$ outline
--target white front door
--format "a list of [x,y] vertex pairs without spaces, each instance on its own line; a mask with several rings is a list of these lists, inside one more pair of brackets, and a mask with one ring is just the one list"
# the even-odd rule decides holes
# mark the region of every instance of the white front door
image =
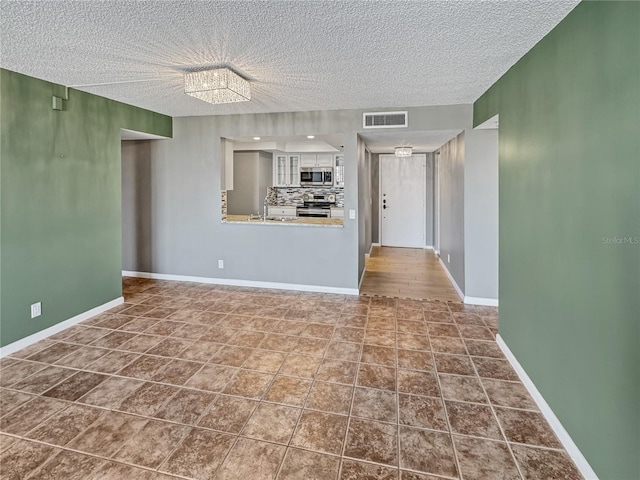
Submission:
[[399,158],[394,155],[380,154],[380,181],[381,245],[386,246],[422,248],[425,246],[425,215],[426,155],[415,155],[405,158]]

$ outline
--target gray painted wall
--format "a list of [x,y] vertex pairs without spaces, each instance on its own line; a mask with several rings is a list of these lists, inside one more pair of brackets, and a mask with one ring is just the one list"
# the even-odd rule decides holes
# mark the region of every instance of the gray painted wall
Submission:
[[439,242],[440,256],[465,296],[497,300],[498,296],[498,135],[497,130],[476,130],[468,129],[439,149],[440,153],[437,157],[437,167],[440,225]]
[[[358,280],[361,280],[365,267],[365,254],[368,252],[366,244],[366,232],[367,220],[366,215],[367,209],[366,207],[370,196],[367,196],[367,190],[368,178],[366,178],[367,173],[365,144],[361,137],[357,134],[357,181],[358,185],[357,212],[358,238]],[[348,217],[348,209],[345,207],[346,216]]]
[[258,152],[234,152],[233,159],[233,180],[234,190],[227,190],[227,215],[233,215],[248,214],[257,212],[258,166]]
[[259,154],[259,163],[258,186],[258,200],[257,211],[261,214],[263,214],[264,206],[264,201],[267,194],[267,188],[273,186],[273,155],[270,153],[261,151]]
[[371,233],[372,243],[380,243],[379,236],[379,154],[374,153],[371,157],[371,214],[372,218],[371,227]]
[[434,154],[431,152],[426,154],[426,168],[425,191],[426,198],[425,199],[425,213],[426,217],[425,224],[425,246],[433,247],[434,243],[434,200],[435,190],[434,192],[435,179]]
[[233,179],[234,189],[227,192],[227,214],[232,215],[247,215],[253,213],[262,214],[264,198],[266,194],[266,187],[273,184],[272,171],[272,156],[264,152],[234,152],[233,165]]
[[371,167],[371,154],[367,149],[365,152],[365,170],[364,175],[365,183],[363,191],[359,194],[364,197],[365,206],[364,204],[365,222],[365,254],[370,252],[372,240],[372,200]]
[[459,288],[464,292],[465,288],[464,227],[464,169],[465,147],[465,131],[440,148],[440,154],[438,159],[439,165],[440,235],[440,256]]
[[465,296],[493,299],[498,299],[498,130],[466,130],[465,135],[464,186],[464,237],[465,257],[464,261],[465,277]]
[[[364,146],[356,134],[361,130],[363,110],[326,111],[174,118],[174,139],[151,144],[151,185],[154,201],[149,215],[153,220],[151,238],[146,246],[153,272],[170,274],[336,287],[357,288],[366,252],[366,203],[361,195],[359,175],[366,172]],[[343,228],[332,228],[222,223],[220,219],[221,204],[220,185],[220,137],[344,134],[345,176],[345,223]],[[409,112],[410,130],[462,129],[471,126],[471,105],[403,108]],[[358,212],[356,220],[348,220],[348,209],[354,209]],[[217,259],[225,259],[225,269],[217,269]]]
[[122,178],[122,270],[141,271],[151,271],[152,267],[151,257],[152,227],[151,155],[150,140],[143,140],[139,141],[121,141]]

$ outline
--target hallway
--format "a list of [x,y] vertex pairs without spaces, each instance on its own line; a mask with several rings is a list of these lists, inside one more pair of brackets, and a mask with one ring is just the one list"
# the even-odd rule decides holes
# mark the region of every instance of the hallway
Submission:
[[444,270],[433,251],[422,249],[386,247],[374,246],[371,251],[371,255],[366,261],[365,273],[360,290],[361,295],[405,298],[421,300],[435,300],[449,302],[461,302],[460,297],[452,285]]

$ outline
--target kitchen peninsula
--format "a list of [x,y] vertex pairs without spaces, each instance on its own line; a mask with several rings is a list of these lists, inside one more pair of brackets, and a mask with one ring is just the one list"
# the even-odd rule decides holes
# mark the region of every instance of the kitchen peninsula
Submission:
[[302,217],[269,217],[265,220],[260,217],[253,217],[242,215],[228,215],[226,219],[226,223],[238,223],[264,225],[306,226],[321,227],[343,227],[343,218],[324,218]]

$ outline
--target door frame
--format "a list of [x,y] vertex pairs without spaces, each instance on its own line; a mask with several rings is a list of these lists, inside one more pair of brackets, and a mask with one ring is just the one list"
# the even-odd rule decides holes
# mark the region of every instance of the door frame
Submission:
[[[378,237],[379,245],[383,247],[382,236],[382,185],[381,174],[382,156],[396,156],[393,154],[388,154],[380,153],[378,157]],[[422,248],[427,248],[426,241],[426,197],[427,193],[426,176],[426,153],[415,153],[411,156],[421,156],[425,162],[425,167],[423,168],[424,194],[422,201],[422,218],[424,219],[423,228],[423,242],[424,244]],[[400,249],[404,247],[396,247]]]
[[434,223],[433,248],[435,253],[439,256],[440,250],[440,167],[439,162],[440,150],[438,150],[433,153],[434,170],[433,183],[433,190],[434,200],[433,204],[434,212],[433,211],[434,219]]

